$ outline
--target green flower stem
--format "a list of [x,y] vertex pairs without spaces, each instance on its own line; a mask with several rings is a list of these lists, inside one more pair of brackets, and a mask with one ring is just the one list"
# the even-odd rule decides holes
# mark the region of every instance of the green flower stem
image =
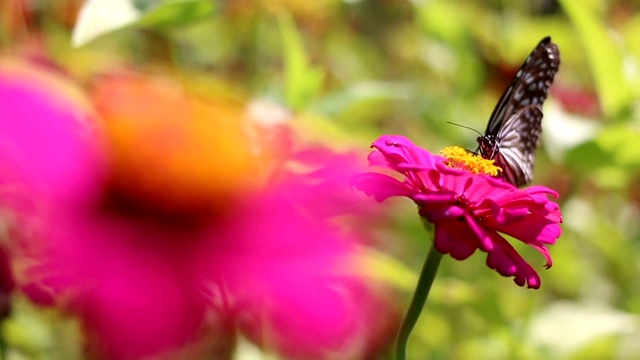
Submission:
[[398,333],[396,344],[396,360],[406,360],[408,338],[422,311],[435,277],[443,254],[439,252],[432,246],[425,261],[409,308]]

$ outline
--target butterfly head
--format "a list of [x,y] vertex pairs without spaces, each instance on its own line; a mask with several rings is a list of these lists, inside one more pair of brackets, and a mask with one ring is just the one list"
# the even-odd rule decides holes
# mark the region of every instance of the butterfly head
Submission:
[[477,141],[479,145],[476,152],[486,159],[493,159],[497,155],[499,151],[499,147],[497,135],[489,134],[487,135],[482,135],[477,138]]

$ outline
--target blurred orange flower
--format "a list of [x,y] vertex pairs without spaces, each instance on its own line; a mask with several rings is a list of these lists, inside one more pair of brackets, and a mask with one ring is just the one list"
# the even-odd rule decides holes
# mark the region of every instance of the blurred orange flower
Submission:
[[249,141],[244,109],[241,104],[191,97],[177,84],[167,79],[132,76],[113,76],[101,78],[93,89],[93,100],[106,126],[108,137],[112,147],[113,164],[112,179],[115,190],[129,198],[134,197],[152,208],[164,211],[185,211],[218,210],[239,193],[260,187],[264,181],[273,160],[252,151]]

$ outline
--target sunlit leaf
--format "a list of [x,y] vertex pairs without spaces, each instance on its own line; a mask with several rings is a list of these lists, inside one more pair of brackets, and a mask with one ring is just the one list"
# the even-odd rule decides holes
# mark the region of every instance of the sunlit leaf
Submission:
[[[528,338],[532,341],[548,349],[550,358],[562,358],[576,351],[605,336],[619,336],[630,335],[637,336],[640,330],[638,326],[639,320],[637,316],[604,306],[584,305],[565,302],[559,302],[550,305],[542,312],[533,319],[529,330],[530,334]],[[605,358],[614,354],[607,354]],[[593,358],[602,358],[597,355]]]
[[631,103],[632,94],[623,72],[623,57],[620,48],[615,45],[613,40],[608,34],[604,22],[598,19],[595,13],[595,9],[589,3],[570,0],[561,0],[560,2],[577,29],[587,53],[587,59],[594,77],[603,112],[608,116],[616,116]]
[[131,0],[87,0],[83,5],[80,10],[77,21],[72,34],[72,44],[75,46],[81,46],[90,42],[103,35],[135,23],[142,15],[140,11],[135,8]]
[[634,168],[640,168],[640,129],[635,129],[628,126],[611,126],[604,130],[598,138],[597,142],[600,146],[611,154],[610,161],[616,165]]
[[357,261],[353,263],[353,268],[347,269],[348,271],[363,272],[367,273],[385,282],[405,291],[410,292],[414,290],[417,279],[417,274],[401,262],[388,255],[370,248],[363,248],[360,256]]
[[283,14],[278,17],[283,46],[283,54],[285,65],[285,96],[287,104],[294,109],[299,109],[308,104],[319,91],[324,79],[324,73],[321,68],[312,66],[305,51],[303,42],[296,28],[294,21],[287,15]]
[[640,15],[636,12],[624,27],[620,33],[625,41],[625,47],[629,54],[625,58],[625,72],[632,88],[634,93],[634,96],[636,100],[640,99],[640,41],[638,41],[638,34],[640,34]]
[[73,31],[72,42],[74,46],[82,46],[102,36],[123,28],[136,25],[155,28],[164,28],[192,22],[210,15],[215,8],[213,1],[199,0],[157,0],[151,1],[129,0],[88,0],[83,5],[80,11],[76,25]]

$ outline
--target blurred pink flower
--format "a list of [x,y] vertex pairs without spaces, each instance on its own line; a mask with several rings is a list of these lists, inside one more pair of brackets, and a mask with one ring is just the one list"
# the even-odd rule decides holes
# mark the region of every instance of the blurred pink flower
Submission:
[[[392,309],[383,294],[390,291],[370,279],[366,280],[351,269],[359,252],[355,245],[364,242],[355,234],[347,234],[327,225],[328,213],[335,205],[336,191],[317,186],[316,181],[336,182],[342,180],[348,189],[348,178],[344,171],[353,165],[342,158],[342,169],[331,173],[324,172],[318,176],[289,176],[269,192],[257,195],[238,208],[239,213],[232,216],[221,237],[235,240],[212,243],[216,250],[209,251],[218,254],[216,261],[207,263],[205,273],[217,274],[215,284],[224,284],[239,327],[249,338],[262,345],[283,354],[289,359],[329,359],[340,353],[345,358],[357,359],[369,358],[388,345],[393,336],[398,314]],[[351,194],[339,200],[352,208],[359,200]]]
[[354,186],[380,201],[392,196],[404,196],[413,200],[419,207],[419,215],[435,225],[435,238],[434,245],[437,250],[458,260],[464,260],[479,249],[487,253],[487,265],[505,277],[513,277],[516,284],[536,289],[540,287],[540,276],[517,252],[501,234],[505,234],[521,241],[539,251],[546,258],[546,268],[551,267],[552,261],[546,245],[554,244],[560,233],[561,213],[557,204],[548,199],[547,195],[558,196],[553,190],[540,186],[534,186],[521,190],[507,183],[483,174],[475,174],[469,171],[448,166],[445,157],[432,154],[400,136],[382,136],[371,145],[376,149],[369,156],[370,165],[390,169],[403,175],[405,180],[399,180],[389,175],[375,172],[364,173],[355,178]]
[[[183,116],[181,123],[173,121],[173,113],[156,108],[162,104],[154,97],[159,93],[167,99],[172,92],[159,85],[133,85],[146,91],[139,93],[117,83],[112,92],[101,89],[114,106],[101,104],[100,113],[106,123],[101,123],[81,92],[57,75],[14,64],[0,64],[0,108],[5,115],[0,121],[1,181],[12,186],[13,198],[2,203],[15,211],[26,263],[30,264],[21,283],[23,291],[39,304],[60,304],[82,319],[88,338],[88,350],[93,357],[127,359],[179,351],[181,356],[200,358],[203,353],[222,359],[231,357],[236,328],[262,346],[291,358],[330,358],[339,353],[362,359],[388,344],[398,315],[386,299],[381,284],[348,269],[358,256],[362,234],[348,234],[328,222],[346,208],[358,219],[361,199],[351,193],[335,191],[334,185],[348,187],[348,174],[353,168],[352,157],[338,157],[326,151],[310,152],[296,159],[312,168],[312,173],[295,174],[283,168],[269,185],[255,186],[258,176],[240,175],[233,179],[227,168],[217,175],[204,161],[248,172],[254,167],[241,143],[215,142],[210,136],[225,136],[226,128],[218,126],[219,135],[202,135],[185,128],[185,123],[209,129],[208,123],[187,116],[201,113],[212,115],[203,104],[176,102]],[[129,119],[116,100],[120,96],[134,103],[137,99],[153,106],[152,118]],[[204,154],[203,160],[181,162],[195,153]],[[141,170],[132,165],[145,158],[151,162]],[[209,146],[223,146],[220,150],[236,154],[210,152]],[[180,134],[179,142],[168,141],[166,134]],[[159,137],[145,138],[146,125]],[[225,141],[240,139],[238,132],[232,131]],[[144,115],[142,104],[132,110],[138,116]],[[242,125],[238,117],[224,123]],[[221,203],[210,207],[201,204],[216,200]],[[197,186],[203,186],[201,198],[197,198]],[[221,187],[207,186],[206,178]],[[193,353],[183,351],[190,344]],[[163,122],[162,115],[172,118]]]

